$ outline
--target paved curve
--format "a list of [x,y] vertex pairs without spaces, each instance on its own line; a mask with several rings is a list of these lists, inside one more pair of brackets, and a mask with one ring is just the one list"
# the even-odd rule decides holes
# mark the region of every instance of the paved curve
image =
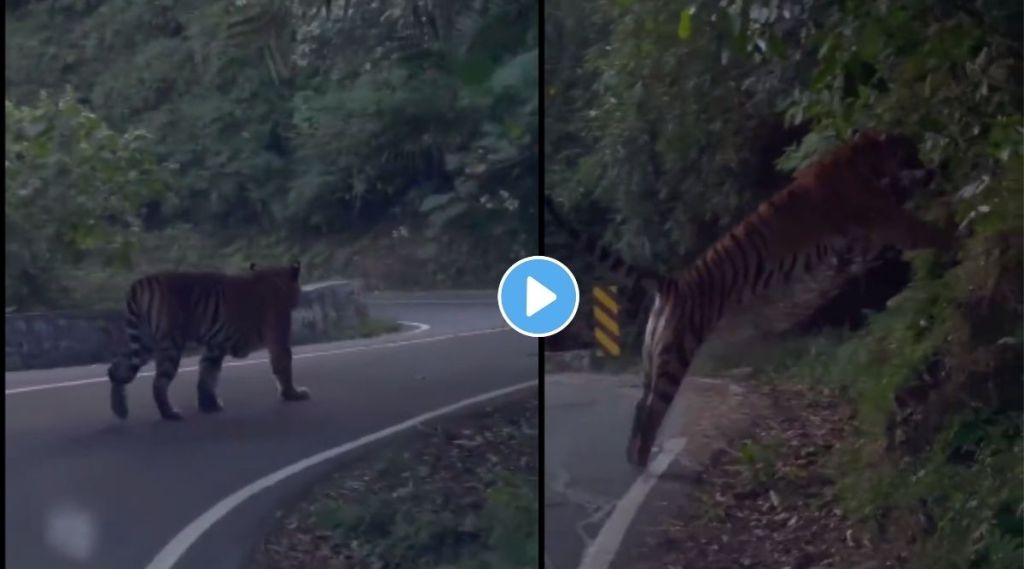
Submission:
[[[216,416],[198,414],[194,397],[196,370],[183,370],[172,386],[172,397],[187,419],[172,425],[158,420],[150,394],[151,376],[140,377],[130,388],[130,417],[124,424],[116,421],[108,409],[106,381],[79,382],[104,376],[104,365],[5,374],[6,543],[5,566],[16,569],[61,568],[143,569],[172,537],[219,500],[266,474],[324,450],[463,399],[537,378],[537,342],[506,329],[491,292],[424,295],[376,295],[369,300],[372,312],[430,325],[429,329],[370,339],[295,348],[294,366],[297,383],[311,388],[312,400],[289,406],[278,402],[274,380],[261,352],[224,368],[220,391],[226,411]],[[199,539],[175,568],[238,567],[245,560],[256,536],[271,525],[276,506],[331,467],[331,460],[290,478],[244,502]],[[24,389],[75,381],[79,383],[44,389]],[[182,369],[195,367],[195,357],[183,361]]]
[[716,449],[722,448],[753,422],[751,411],[758,399],[735,382],[691,376],[684,381],[659,433],[650,465],[641,473],[625,461],[624,449],[634,406],[641,390],[639,372],[620,373],[575,372],[544,374],[545,569],[630,569],[639,559],[651,566],[649,537],[681,503],[679,497],[687,495],[693,477]]

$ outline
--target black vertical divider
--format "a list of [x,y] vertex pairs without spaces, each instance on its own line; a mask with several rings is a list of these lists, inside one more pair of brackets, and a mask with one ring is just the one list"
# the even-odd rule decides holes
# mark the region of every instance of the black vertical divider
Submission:
[[[538,12],[540,36],[538,51],[538,87],[539,93],[538,118],[538,153],[540,157],[538,170],[537,201],[538,242],[539,249],[538,254],[545,255],[545,225],[543,201],[545,167],[544,160],[544,146],[545,142],[544,131],[544,71],[545,67],[544,62],[545,47],[543,38],[544,22],[544,12],[542,4]],[[544,460],[545,436],[545,409],[544,405],[545,383],[544,377],[545,359],[545,338],[538,338],[538,454],[539,471],[538,476],[538,526],[539,546],[538,559],[540,567],[544,566],[545,553],[544,500],[545,485],[544,480],[545,469]]]

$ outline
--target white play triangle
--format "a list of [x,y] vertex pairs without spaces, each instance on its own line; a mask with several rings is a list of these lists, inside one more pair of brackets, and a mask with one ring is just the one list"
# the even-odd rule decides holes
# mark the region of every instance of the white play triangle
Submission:
[[526,317],[532,316],[555,301],[558,297],[555,293],[540,283],[532,277],[527,277],[526,284]]

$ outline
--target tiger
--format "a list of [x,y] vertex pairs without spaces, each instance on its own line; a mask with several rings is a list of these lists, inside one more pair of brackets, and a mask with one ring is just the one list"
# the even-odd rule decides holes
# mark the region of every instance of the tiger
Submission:
[[111,408],[116,417],[123,420],[128,416],[126,388],[150,359],[155,358],[156,370],[152,390],[157,409],[163,420],[180,421],[183,415],[168,400],[168,387],[176,375],[186,344],[193,341],[204,349],[200,358],[197,390],[199,411],[214,414],[224,408],[216,392],[218,379],[225,357],[244,358],[257,348],[266,347],[270,355],[270,365],[276,378],[281,398],[288,402],[308,400],[310,396],[308,389],[294,386],[292,375],[291,313],[299,304],[301,289],[299,282],[301,267],[298,261],[289,266],[262,268],[250,263],[249,273],[232,275],[214,272],[162,272],[140,277],[129,286],[126,296],[124,325],[129,345],[109,366],[107,375],[111,385]]
[[647,466],[655,439],[697,351],[728,310],[743,306],[747,311],[774,285],[786,284],[822,270],[842,275],[893,246],[903,251],[950,248],[954,238],[951,232],[916,217],[902,208],[914,192],[932,184],[937,172],[922,163],[912,138],[867,129],[809,166],[795,172],[792,183],[762,202],[757,208],[714,243],[684,271],[668,274],[632,266],[596,240],[583,235],[562,217],[551,197],[544,196],[547,215],[605,268],[632,289],[643,290],[654,299],[646,323],[641,351],[643,374],[642,394],[635,406],[626,452],[628,463],[642,468]]

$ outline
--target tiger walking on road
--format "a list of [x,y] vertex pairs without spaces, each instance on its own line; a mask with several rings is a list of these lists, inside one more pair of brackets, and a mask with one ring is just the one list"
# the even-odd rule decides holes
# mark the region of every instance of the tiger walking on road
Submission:
[[115,358],[107,371],[111,385],[111,409],[118,418],[125,419],[128,414],[126,388],[150,359],[155,359],[156,369],[153,385],[153,396],[161,418],[171,421],[181,420],[182,414],[169,402],[168,389],[177,372],[187,342],[197,342],[204,350],[199,361],[198,406],[203,413],[214,413],[224,408],[215,390],[225,356],[242,359],[261,346],[268,348],[272,371],[276,377],[282,399],[286,401],[301,401],[309,398],[308,390],[294,386],[292,375],[291,313],[298,305],[301,293],[299,281],[300,267],[298,262],[286,267],[261,268],[251,265],[248,274],[232,275],[210,272],[164,272],[145,276],[133,282],[127,291],[125,325],[129,346],[127,351]]

